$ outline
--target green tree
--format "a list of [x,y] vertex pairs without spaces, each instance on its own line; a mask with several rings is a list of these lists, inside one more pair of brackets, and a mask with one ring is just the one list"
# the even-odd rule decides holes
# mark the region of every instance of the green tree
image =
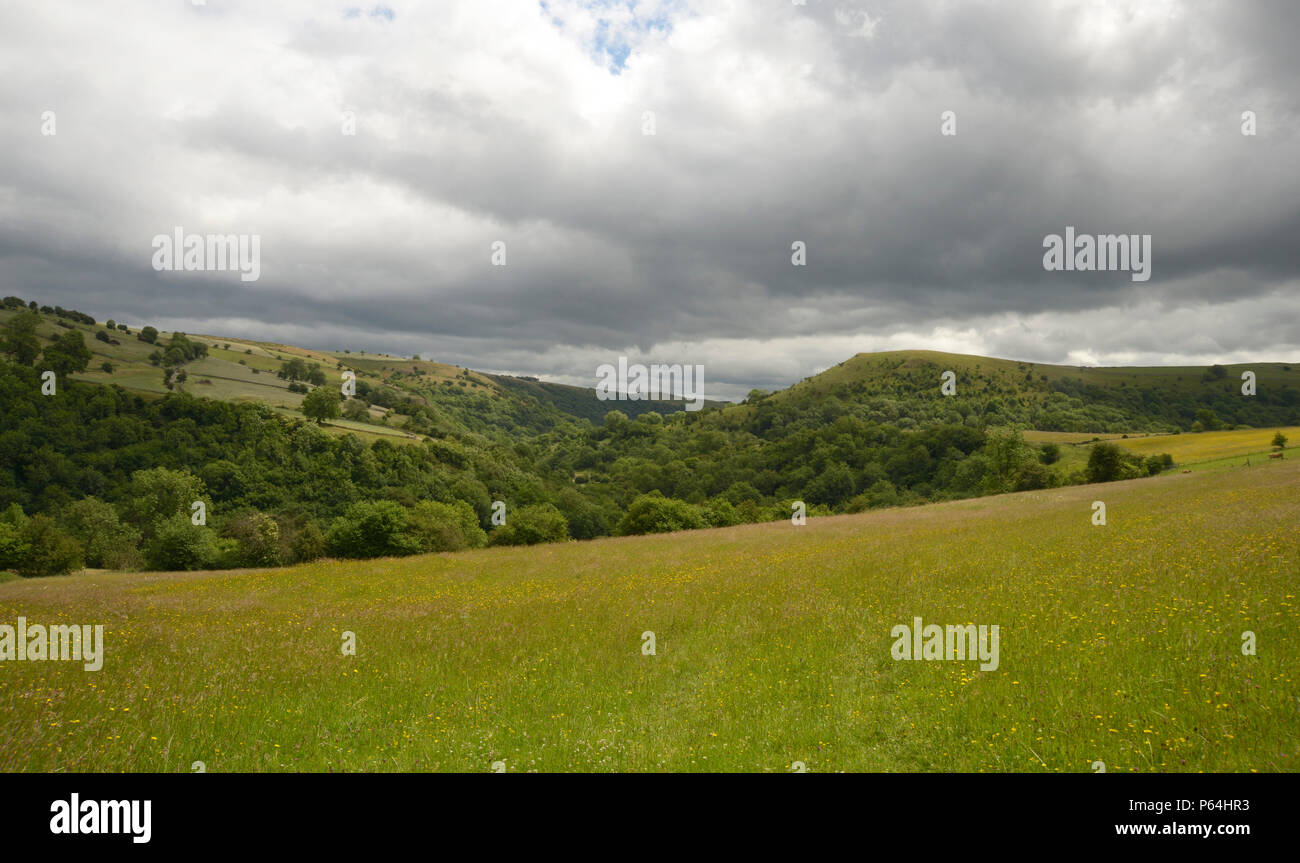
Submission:
[[866,492],[866,502],[868,507],[875,508],[895,506],[901,502],[896,488],[890,481],[881,479],[874,483]]
[[1271,446],[1280,449],[1284,449],[1289,439],[1280,431],[1277,431],[1271,441]]
[[325,537],[317,524],[313,521],[308,521],[299,526],[289,545],[290,556],[287,562],[299,563],[312,561],[322,557],[326,554],[327,545]]
[[57,527],[53,520],[44,515],[28,517],[17,504],[13,504],[0,515],[0,568],[28,577],[64,574],[84,566],[82,548],[72,537]]
[[594,500],[573,488],[566,488],[560,490],[553,501],[567,521],[570,535],[575,539],[589,539],[610,534],[610,525],[616,522],[621,513],[616,506],[599,500]]
[[192,341],[184,333],[178,332],[173,334],[163,355],[163,363],[178,366],[188,362],[206,357],[209,351],[207,343]]
[[722,527],[735,525],[740,523],[744,520],[733,504],[723,496],[717,496],[700,504],[699,509],[702,517],[707,525],[711,527]]
[[687,502],[666,497],[658,490],[639,496],[631,504],[617,526],[617,534],[628,535],[667,532],[705,527],[706,523],[699,510]]
[[1022,464],[1013,477],[1012,490],[1017,491],[1022,491],[1042,489],[1050,486],[1051,478],[1046,466],[1039,461],[1028,460]]
[[924,445],[918,443],[909,447],[901,448],[886,461],[885,468],[890,479],[899,487],[914,485],[927,480],[933,470],[933,462],[929,452]]
[[338,394],[327,388],[321,387],[313,390],[304,397],[301,408],[304,415],[320,423],[326,419],[339,418],[340,410]]
[[327,549],[336,556],[347,558],[370,558],[382,556],[399,556],[420,552],[420,542],[411,532],[410,516],[407,510],[395,501],[379,500],[354,503],[333,523],[327,537]]
[[45,349],[42,359],[45,366],[62,378],[85,370],[94,355],[86,345],[82,333],[78,331],[70,331],[60,336],[56,342]]
[[157,329],[151,326],[144,326],[137,335],[138,339],[150,344],[155,344],[157,340],[159,333]]
[[457,500],[450,504],[433,501],[420,501],[412,509],[410,516],[412,535],[419,540],[421,550],[425,552],[453,551],[468,548],[478,548],[487,544],[487,535],[480,526],[477,514],[467,502]]
[[240,497],[246,489],[248,482],[240,466],[226,459],[217,459],[206,463],[199,473],[204,487],[219,501],[228,501]]
[[1085,473],[1089,482],[1108,482],[1121,478],[1125,459],[1123,450],[1117,445],[1100,441],[1091,447]]
[[62,524],[71,536],[79,542],[84,550],[86,565],[90,567],[120,569],[130,568],[141,563],[138,548],[140,537],[139,531],[121,522],[115,507],[91,496],[68,504],[64,509],[61,516]]
[[23,515],[21,524],[8,520],[0,521],[0,570],[12,572],[17,572],[28,558],[30,552],[30,548],[23,535],[22,525],[27,519]]
[[569,539],[568,524],[563,514],[552,503],[525,505],[507,514],[507,522],[494,530],[489,537],[489,545],[529,545],[547,542],[560,542]]
[[[830,462],[823,471],[814,478],[805,488],[804,497],[808,502],[836,506],[842,503],[852,496],[855,490],[853,476],[844,464],[837,462]],[[917,446],[922,454],[916,457],[923,466],[929,464],[929,458],[923,447]]]
[[1212,409],[1206,408],[1201,408],[1196,411],[1196,421],[1200,423],[1203,430],[1210,431],[1221,429],[1222,424],[1216,413]]
[[84,568],[83,553],[80,544],[58,527],[52,519],[44,515],[35,515],[28,519],[22,530],[22,539],[27,547],[27,553],[16,569],[19,574],[27,577],[59,575]]
[[1012,491],[1023,477],[1037,475],[1026,472],[1028,464],[1039,464],[1037,456],[1032,447],[1027,444],[1019,431],[1008,429],[989,432],[982,451],[993,469],[986,477],[985,491],[996,493]]
[[611,410],[606,413],[603,419],[603,427],[612,435],[617,436],[628,428],[630,424],[627,414],[620,410]]
[[277,566],[281,564],[280,547],[280,529],[275,519],[269,515],[259,512],[252,512],[231,519],[227,524],[224,533],[226,537],[236,541],[236,550],[233,561],[236,566],[247,567]]
[[179,514],[188,521],[192,514],[192,504],[198,500],[210,505],[202,480],[188,472],[162,468],[154,468],[133,472],[130,482],[126,510],[127,519],[149,536],[159,521],[169,519]]
[[32,312],[23,312],[13,316],[0,331],[0,352],[12,361],[22,365],[31,365],[39,355],[41,350],[36,328],[40,320],[39,315]]
[[157,523],[152,537],[146,542],[144,552],[149,569],[169,571],[206,569],[214,565],[218,557],[218,550],[213,531],[205,526],[194,525],[188,515],[180,514],[161,520]]
[[301,358],[295,357],[290,360],[283,362],[280,369],[277,374],[279,378],[291,381],[307,380],[309,370],[306,362]]

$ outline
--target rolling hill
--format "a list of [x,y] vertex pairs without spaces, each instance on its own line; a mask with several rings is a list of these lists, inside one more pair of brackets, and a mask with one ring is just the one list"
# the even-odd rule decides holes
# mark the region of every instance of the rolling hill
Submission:
[[[1202,410],[1211,410],[1222,424],[1267,427],[1300,424],[1300,363],[1258,363],[1203,367],[1073,367],[927,351],[894,351],[858,355],[777,393],[756,400],[770,411],[786,406],[801,411],[832,400],[860,408],[867,418],[898,423],[905,428],[937,423],[975,423],[988,426],[1007,424],[1043,431],[1108,433],[1144,433],[1193,429]],[[944,371],[954,372],[956,395],[948,398],[940,390]],[[1255,373],[1256,395],[1242,395],[1242,372]]]
[[[454,432],[470,432],[491,437],[533,435],[570,422],[598,422],[614,407],[633,417],[648,412],[671,413],[685,409],[681,400],[620,401],[616,406],[597,398],[593,389],[478,372],[434,361],[316,349],[207,334],[188,334],[208,347],[206,356],[184,364],[187,380],[178,388],[197,396],[229,401],[264,404],[287,415],[299,415],[304,394],[290,390],[290,382],[276,375],[285,362],[295,359],[320,366],[330,387],[340,386],[344,369],[355,372],[359,394],[368,402],[363,413],[326,424],[335,434],[355,433],[367,439],[414,440]],[[116,386],[154,397],[168,392],[161,367],[149,358],[175,334],[160,330],[154,343],[139,340],[140,328],[114,329],[109,342],[95,338],[106,327],[51,312],[41,315],[38,333],[43,343],[68,330],[81,332],[94,357],[88,368],[75,379]],[[13,307],[0,309],[0,327],[18,312]]]
[[[65,337],[90,347],[90,361],[50,399],[38,379],[45,356],[0,365],[0,569],[35,574],[94,566],[204,569],[313,560],[324,555],[362,558],[498,544],[524,544],[786,520],[796,510],[825,515],[1234,466],[1230,459],[1270,451],[1276,427],[1295,432],[1300,375],[1289,364],[1255,364],[1257,395],[1234,394],[1238,369],[1077,369],[919,351],[861,354],[776,394],[754,392],[745,402],[687,412],[676,403],[601,402],[592,390],[482,373],[428,360],[330,351],[204,335],[171,334],[98,324],[80,312],[50,308],[35,319],[34,345]],[[335,394],[347,371],[356,374],[356,394],[342,402],[342,418],[308,423],[301,412],[305,393]],[[180,504],[203,503],[212,521],[187,525]],[[9,297],[0,325],[7,333],[22,301]],[[953,373],[954,395],[939,391],[943,373]]]

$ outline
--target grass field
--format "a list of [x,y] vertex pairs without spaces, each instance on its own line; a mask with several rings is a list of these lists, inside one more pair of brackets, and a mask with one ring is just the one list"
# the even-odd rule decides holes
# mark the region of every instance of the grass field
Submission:
[[1025,430],[1022,435],[1027,442],[1039,444],[1050,443],[1074,445],[1086,444],[1100,440],[1105,441],[1121,439],[1124,435],[1117,433],[1065,432],[1032,430]]
[[[1233,472],[1182,474],[836,517],[675,534],[360,562],[325,562],[279,570],[184,574],[97,574],[0,583],[0,622],[105,624],[105,667],[92,673],[71,662],[0,662],[0,770],[189,771],[196,760],[210,771],[367,770],[487,771],[498,760],[509,770],[786,771],[800,761],[811,771],[1088,771],[1101,760],[1109,771],[1292,771],[1300,767],[1300,638],[1296,575],[1300,570],[1300,463],[1285,460]],[[893,661],[891,628],[918,616],[927,623],[1000,625],[1000,666],[982,673],[972,661]],[[1107,526],[1091,525],[1093,500],[1107,503]],[[356,656],[340,652],[344,630],[357,635]],[[642,633],[654,632],[657,655],[642,655]],[[1242,655],[1246,630],[1257,637],[1258,655]]]
[[1270,452],[1272,438],[1279,430],[1287,438],[1290,445],[1300,444],[1300,426],[1275,429],[1249,429],[1192,433],[1173,435],[1159,435],[1115,441],[1120,445],[1143,456],[1168,452],[1179,464],[1188,464],[1197,462]]
[[1169,453],[1176,464],[1171,470],[1177,472],[1188,470],[1196,472],[1237,468],[1266,460],[1266,456],[1274,451],[1270,444],[1275,433],[1281,431],[1288,439],[1289,446],[1284,450],[1284,458],[1300,458],[1300,427],[1286,427],[1278,429],[1248,429],[1199,433],[1134,435],[1049,432],[1030,430],[1023,433],[1025,440],[1034,444],[1055,443],[1060,445],[1059,460],[1050,467],[1062,479],[1085,469],[1093,442],[1100,440],[1114,443],[1141,456]]

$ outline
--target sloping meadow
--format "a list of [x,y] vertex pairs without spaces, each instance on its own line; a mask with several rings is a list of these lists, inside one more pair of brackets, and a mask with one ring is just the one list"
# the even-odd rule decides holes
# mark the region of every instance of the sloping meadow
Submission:
[[[82,662],[15,656],[0,662],[0,769],[48,771],[659,771],[1288,771],[1300,768],[1300,702],[1296,597],[1300,558],[1300,465],[1288,460],[1223,473],[1179,475],[784,523],[519,548],[218,573],[101,573],[0,583],[0,625],[24,626],[104,625],[102,668],[88,672]],[[895,626],[998,626],[998,667],[982,672],[978,658],[897,658]],[[1096,524],[1094,501],[1105,503],[1106,524]]]

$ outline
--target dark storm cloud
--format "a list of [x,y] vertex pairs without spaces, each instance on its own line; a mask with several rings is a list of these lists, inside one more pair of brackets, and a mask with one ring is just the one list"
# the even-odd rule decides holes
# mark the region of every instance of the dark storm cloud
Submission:
[[[348,16],[312,3],[92,10],[70,17],[33,2],[1,10],[0,99],[0,289],[110,317],[333,347],[425,354],[475,367],[590,382],[595,365],[621,352],[706,364],[716,394],[783,385],[858,351],[921,346],[1066,362],[1160,362],[1295,357],[1300,183],[1292,166],[1300,125],[1296,6],[1281,3],[1131,4],[744,3],[740,4],[529,4],[506,1],[393,7],[393,16]],[[263,277],[251,284],[225,274],[153,273],[150,239],[179,225],[196,232],[260,234]],[[1045,273],[1042,238],[1070,225],[1085,233],[1152,234],[1153,278],[1134,283],[1126,273]],[[490,266],[491,243],[506,242],[508,267]],[[58,135],[39,134],[43,110],[58,114]],[[1240,134],[1243,110],[1258,113],[1258,135]],[[807,243],[808,266],[791,266],[792,242]],[[957,135],[940,135],[941,112],[956,112]],[[621,67],[607,56],[612,44],[631,48]],[[342,134],[343,112],[355,118],[357,135]],[[642,135],[645,111],[653,112],[655,135]],[[1153,316],[1178,328],[1131,324]]]

